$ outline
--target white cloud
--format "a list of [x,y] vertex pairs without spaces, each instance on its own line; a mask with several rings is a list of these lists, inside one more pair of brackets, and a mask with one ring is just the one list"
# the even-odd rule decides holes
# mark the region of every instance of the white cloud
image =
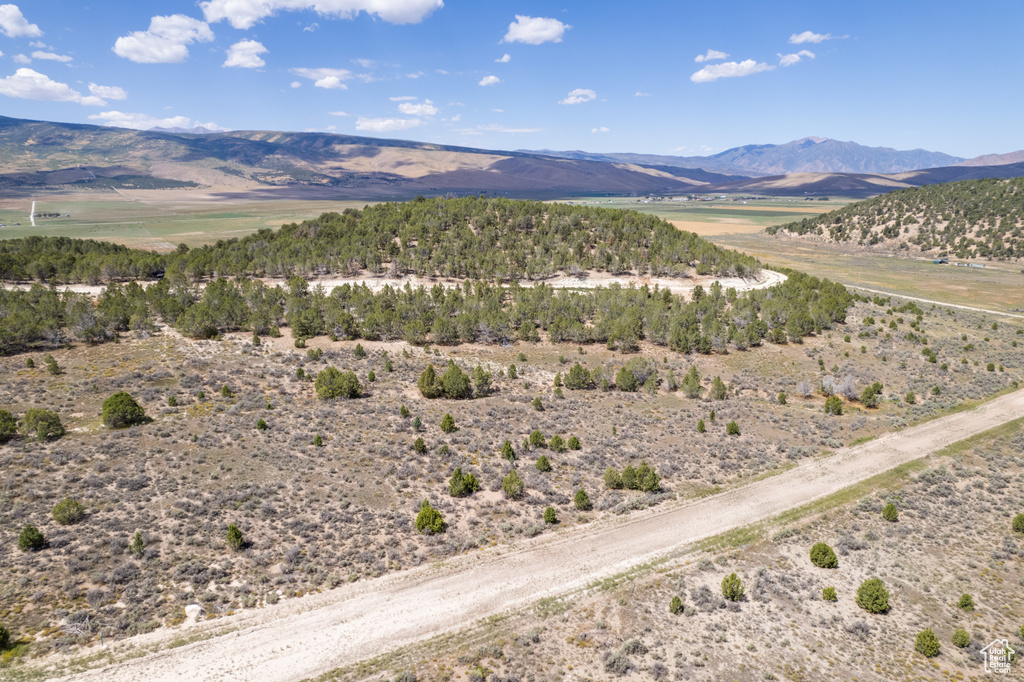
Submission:
[[393,96],[389,97],[390,101],[400,102],[405,101],[414,101],[418,99],[416,96]]
[[93,83],[89,83],[88,87],[91,94],[104,99],[119,100],[123,100],[127,98],[125,90],[120,87],[114,86],[103,86]]
[[0,79],[0,94],[12,97],[36,100],[73,102],[89,106],[102,106],[107,103],[101,98],[96,96],[84,96],[66,84],[54,81],[45,75],[28,68],[18,68],[14,75]]
[[197,41],[208,42],[214,40],[214,34],[206,23],[181,14],[166,16],[154,16],[147,31],[136,31],[118,38],[113,49],[117,55],[138,63],[179,63],[184,61],[189,55],[187,46]]
[[606,133],[610,132],[609,128],[605,127],[606,126],[603,126],[599,127],[590,129],[592,133]]
[[414,72],[406,74],[406,77],[410,79],[417,79],[424,75],[425,75],[423,71],[416,71],[418,72]]
[[30,41],[29,45],[34,48],[51,50],[54,49],[53,47],[48,45],[42,41]]
[[348,117],[351,115],[343,111],[332,111],[334,112],[329,112],[329,115],[334,116],[344,117]]
[[799,63],[804,56],[810,59],[815,59],[815,54],[807,50],[800,50],[799,52],[784,55],[779,52],[778,56],[780,60],[780,65],[786,67]]
[[0,6],[0,31],[10,38],[23,37],[37,37],[43,34],[37,25],[28,23],[18,6],[13,4],[4,4]]
[[510,62],[511,58],[511,54],[506,53],[501,57],[495,60],[495,62],[500,63],[506,63]]
[[428,99],[422,103],[406,102],[401,102],[398,106],[398,110],[403,114],[413,116],[433,116],[439,113],[439,109]]
[[226,130],[214,123],[202,123],[183,116],[177,116],[160,119],[139,113],[128,113],[117,111],[109,111],[96,114],[88,115],[90,120],[102,121],[104,125],[116,127],[144,130],[157,127],[168,128],[183,128],[188,129],[199,126],[211,130]]
[[510,128],[497,124],[492,124],[488,125],[479,125],[474,128],[461,129],[456,131],[463,134],[476,135],[482,134],[488,132],[495,132],[513,134],[535,133],[544,130],[541,128]]
[[840,37],[834,36],[830,33],[826,34],[818,34],[811,31],[805,31],[798,34],[792,34],[789,39],[789,44],[796,44],[813,43],[817,44],[827,40],[846,37],[844,36]]
[[497,84],[501,82],[499,78],[493,75],[488,75],[479,81],[478,85],[483,86],[488,86]]
[[508,30],[504,37],[502,42],[519,42],[532,45],[537,45],[547,42],[561,42],[564,32],[572,27],[556,19],[521,15],[516,15],[516,21],[509,24]]
[[345,69],[325,68],[292,68],[291,72],[301,77],[315,81],[313,86],[326,89],[347,89],[347,87],[342,81],[350,79],[354,76],[350,71]]
[[289,84],[292,89],[296,89],[301,87],[301,82],[297,81],[293,81]]
[[369,118],[359,117],[355,126],[357,130],[381,133],[401,130],[405,130],[420,126],[423,122],[417,119],[385,118]]
[[709,48],[706,53],[695,57],[694,62],[701,63],[709,61],[725,59],[730,56],[728,53],[714,50]]
[[352,59],[353,63],[357,64],[363,68],[369,69],[375,67],[377,63],[375,60],[362,58]]
[[583,103],[596,99],[596,92],[590,89],[574,89],[568,93],[567,97],[559,101],[559,104],[570,105]]
[[350,19],[362,11],[391,23],[398,24],[419,23],[434,11],[444,6],[443,0],[209,0],[200,4],[206,20],[212,24],[226,19],[236,29],[247,29],[278,11],[297,11],[312,10],[322,15]]
[[637,97],[650,97],[651,93],[640,91],[636,91],[634,96]]
[[264,45],[257,41],[249,40],[244,40],[231,45],[228,50],[226,59],[222,66],[227,67],[250,68],[259,68],[265,66],[266,62],[259,55],[267,53],[268,49]]
[[27,65],[31,63],[31,59],[27,56],[23,54],[17,54],[12,57],[13,61],[19,64]]
[[57,54],[52,52],[35,51],[30,55],[34,59],[56,61],[64,63],[71,62],[73,58],[69,56]]
[[303,28],[303,32],[314,32],[319,28],[319,24],[317,22],[313,22],[313,23]]
[[451,122],[459,122],[461,119],[461,113],[454,116],[453,116],[449,119],[447,119]]
[[0,57],[4,56],[3,55],[3,53],[1,50],[0,52]]
[[711,82],[722,78],[747,76],[776,68],[763,62],[759,63],[749,59],[741,62],[725,62],[720,64],[708,65],[691,75],[691,81],[698,83]]

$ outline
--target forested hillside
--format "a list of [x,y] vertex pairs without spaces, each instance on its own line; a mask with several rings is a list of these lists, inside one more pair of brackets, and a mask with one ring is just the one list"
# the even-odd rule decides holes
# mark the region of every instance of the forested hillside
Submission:
[[185,248],[164,256],[93,241],[38,237],[0,242],[0,279],[68,283],[147,278],[165,270],[170,278],[179,275],[193,281],[216,276],[267,276],[276,277],[358,273],[454,277],[503,282],[522,279],[539,280],[561,272],[569,274],[585,271],[681,276],[695,274],[749,276],[757,273],[758,263],[749,256],[719,248],[689,232],[680,231],[658,217],[635,212],[529,201],[475,197],[378,204],[359,211],[353,209],[282,227],[278,232],[266,229],[240,240],[231,240],[191,251]]
[[933,185],[896,191],[849,205],[835,211],[797,222],[767,228],[769,234],[785,233],[823,238],[839,242],[855,242],[860,245],[887,245],[901,250],[931,252],[963,258],[984,258],[1002,260],[1024,260],[1024,177],[1003,180],[985,179]]
[[[681,352],[719,352],[759,345],[764,338],[779,343],[792,342],[843,320],[852,300],[843,286],[794,273],[785,282],[770,289],[741,294],[715,283],[706,292],[698,286],[691,300],[659,289],[613,287],[582,292],[520,286],[520,278],[538,279],[562,272],[610,271],[685,277],[695,274],[753,276],[760,268],[753,258],[718,247],[655,217],[634,212],[505,200],[469,198],[378,205],[362,211],[324,214],[320,218],[199,249],[182,249],[163,256],[97,242],[35,238],[0,243],[0,273],[6,278],[32,277],[50,283],[144,277],[164,271],[162,280],[145,288],[134,282],[110,284],[94,303],[88,296],[35,285],[29,291],[0,290],[0,353],[10,353],[39,344],[106,341],[128,330],[145,333],[159,320],[194,338],[211,338],[230,330],[275,335],[287,324],[296,340],[325,335],[337,338],[402,339],[415,344],[500,343],[541,340],[540,329],[554,342],[599,343],[630,351],[645,339]],[[377,273],[463,278],[461,287],[385,287],[377,293],[364,285],[343,285],[329,292],[306,282],[311,274],[356,273]],[[252,276],[288,276],[287,286],[270,286]],[[211,278],[203,289],[196,283]]]

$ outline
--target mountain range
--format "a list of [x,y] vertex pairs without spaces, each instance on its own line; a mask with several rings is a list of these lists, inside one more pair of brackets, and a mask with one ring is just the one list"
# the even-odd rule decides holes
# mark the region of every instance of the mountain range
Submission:
[[983,177],[1014,177],[1024,175],[1024,151],[969,160],[924,150],[901,151],[809,137],[782,145],[747,145],[707,157],[539,151],[498,151],[456,146],[321,133],[298,133],[274,131],[136,130],[89,125],[57,123],[0,117],[0,188],[9,191],[45,188],[159,188],[203,185],[231,192],[278,194],[284,187],[297,196],[381,199],[452,193],[489,193],[546,198],[592,194],[650,194],[736,192],[782,195],[832,194],[865,197],[905,187]]

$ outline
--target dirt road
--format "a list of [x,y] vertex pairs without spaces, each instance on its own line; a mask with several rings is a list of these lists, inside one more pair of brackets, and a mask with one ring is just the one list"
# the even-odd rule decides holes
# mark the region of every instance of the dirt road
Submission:
[[972,311],[1020,319],[1024,319],[1024,315],[981,308],[927,299],[908,296],[849,284],[844,284],[847,288],[859,290],[884,296],[892,296],[901,299],[937,305],[959,309]]
[[[1024,416],[1023,390],[993,400],[971,411],[951,415],[851,448],[843,448],[831,457],[808,462],[779,475],[705,499],[653,510],[458,557],[440,566],[424,567],[342,587],[335,590],[195,626],[194,631],[231,631],[212,638],[75,676],[77,680],[131,681],[142,680],[299,680],[426,638],[465,627],[486,616],[527,605],[542,597],[567,593],[705,537],[768,518],[935,451],[964,438]],[[163,642],[185,633],[173,629],[110,645],[115,655],[127,655],[133,645]]]

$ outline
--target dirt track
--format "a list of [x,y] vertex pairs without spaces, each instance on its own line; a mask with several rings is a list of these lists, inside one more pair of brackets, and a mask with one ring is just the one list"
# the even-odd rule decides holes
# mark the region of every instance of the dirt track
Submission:
[[78,680],[301,680],[418,640],[461,628],[489,615],[525,606],[540,598],[566,593],[699,539],[771,517],[1016,418],[1024,417],[1023,389],[989,402],[973,410],[948,416],[851,448],[844,448],[831,457],[808,462],[779,475],[708,498],[613,519],[598,524],[458,557],[440,566],[428,566],[338,588],[332,591],[194,626],[190,631],[163,630],[126,642],[110,644],[114,656],[129,654],[133,645],[167,643],[171,638],[207,630],[220,636],[75,676]]

